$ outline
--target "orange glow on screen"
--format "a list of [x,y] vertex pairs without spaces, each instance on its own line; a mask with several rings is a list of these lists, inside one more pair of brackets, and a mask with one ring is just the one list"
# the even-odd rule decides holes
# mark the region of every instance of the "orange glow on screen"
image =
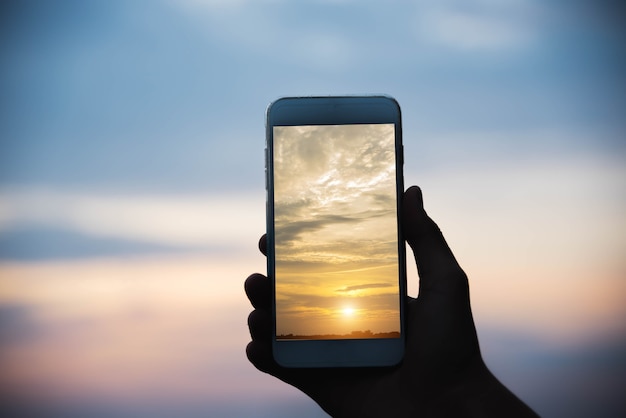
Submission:
[[308,126],[274,127],[274,173],[277,334],[279,338],[302,338],[320,339],[377,337],[400,336],[399,288],[396,198],[395,139],[393,124],[370,125]]

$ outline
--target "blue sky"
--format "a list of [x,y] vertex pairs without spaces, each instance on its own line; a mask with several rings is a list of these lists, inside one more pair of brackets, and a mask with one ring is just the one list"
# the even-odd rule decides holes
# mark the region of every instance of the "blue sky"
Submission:
[[[206,366],[207,376],[223,370],[202,362],[207,353],[242,353],[247,337],[244,325],[217,347],[197,337],[200,328],[223,329],[224,323],[189,319],[200,313],[217,317],[196,295],[207,292],[215,303],[245,320],[249,308],[239,285],[248,274],[264,265],[254,246],[264,227],[263,155],[265,110],[270,101],[284,95],[384,93],[394,96],[402,107],[406,161],[404,182],[423,186],[428,211],[437,220],[472,281],[472,302],[486,359],[500,377],[544,416],[616,416],[624,386],[624,350],[626,211],[626,51],[622,2],[509,0],[383,1],[324,0],[295,2],[277,0],[83,1],[7,1],[0,8],[0,300],[2,330],[9,336],[0,347],[0,362],[16,356],[14,372],[1,383],[18,386],[25,402],[33,405],[64,404],[109,416],[135,416],[156,399],[192,414],[223,406],[224,415],[252,416],[262,410],[275,417],[280,405],[295,405],[317,416],[315,405],[255,371],[241,357],[229,357],[230,373],[264,395],[245,408],[237,400],[237,388],[202,392],[203,380],[185,368]],[[103,354],[87,342],[94,336],[78,325],[88,319],[104,327],[96,339],[123,338],[133,332],[138,313],[152,333],[143,337],[143,344],[166,343],[170,332],[180,332],[195,351],[184,361],[172,353],[157,358],[168,366],[137,370],[136,397],[129,401],[111,388],[122,383],[106,373],[83,373],[67,364],[66,392],[35,398],[33,387],[52,388],[64,369],[47,368],[31,374],[25,352],[46,364],[63,361],[51,355],[67,337],[90,371],[104,355],[113,369],[136,361],[134,346]],[[175,299],[143,300],[138,294],[161,294],[153,275],[174,287]],[[176,369],[189,395],[175,385],[152,388],[151,382]],[[555,391],[553,382],[584,378],[593,378],[604,391],[573,385]],[[123,283],[109,283],[101,271],[133,279],[138,293],[129,294]],[[72,277],[94,276],[86,285],[64,295],[61,289]],[[101,296],[102,305],[86,306],[78,301]],[[47,281],[41,292],[28,287],[33,279]],[[108,323],[120,323],[121,335],[106,329]],[[167,313],[177,325],[159,325]],[[206,275],[206,282],[182,278]],[[165,263],[161,274],[153,267]]]
[[[395,95],[403,106],[407,146],[417,156],[457,147],[468,153],[479,148],[482,159],[594,152],[601,154],[623,153],[624,51],[619,24],[619,5],[598,4],[520,1],[504,2],[359,2],[275,2],[269,1],[89,2],[60,1],[6,6],[3,48],[3,185],[60,185],[76,188],[102,187],[206,191],[258,187],[263,141],[263,111],[269,101],[286,94],[329,94],[382,92]],[[464,141],[463,133],[499,133],[498,141]],[[427,147],[421,146],[429,136],[457,136]],[[557,131],[561,135],[546,140],[537,131]],[[430,159],[422,157],[414,166],[420,170]]]

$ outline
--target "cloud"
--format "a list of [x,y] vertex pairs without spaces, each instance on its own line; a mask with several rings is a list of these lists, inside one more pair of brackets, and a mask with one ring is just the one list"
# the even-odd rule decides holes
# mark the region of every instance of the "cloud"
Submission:
[[[309,209],[314,209],[330,203],[339,204],[368,195],[389,194],[389,182],[395,183],[395,173],[393,135],[393,125],[347,125],[329,127],[325,126],[296,128],[280,127],[275,129],[274,150],[275,170],[274,174],[275,192],[285,207],[302,199],[309,199]],[[365,207],[370,202],[362,202]]]
[[[187,256],[137,258],[118,260],[45,261],[37,263],[0,263],[0,356],[2,367],[0,378],[0,401],[28,399],[33,403],[56,400],[80,403],[87,400],[151,403],[172,402],[192,403],[209,399],[230,399],[243,388],[247,390],[259,385],[258,374],[245,358],[243,351],[249,338],[247,330],[241,323],[251,308],[243,295],[241,270],[250,271],[260,256],[234,258]],[[95,411],[83,411],[82,416],[98,416]],[[154,347],[148,353],[145,347]],[[43,413],[35,416],[53,416]]]
[[278,0],[255,1],[251,0],[237,0],[233,1],[221,0],[185,0],[171,2],[173,9],[178,10],[187,15],[202,21],[202,29],[210,41],[219,40],[232,48],[254,52],[254,54],[272,58],[276,63],[294,65],[316,71],[330,73],[346,71],[356,67],[364,51],[360,46],[360,39],[351,32],[351,22],[341,18],[348,9],[353,17],[357,12],[344,1],[291,3]]
[[[83,234],[79,232],[47,225],[39,226],[21,226],[6,229],[0,232],[0,260],[24,261],[62,259],[81,259],[93,257],[103,257],[146,254],[169,254],[208,249],[205,246],[195,245],[185,246],[179,243],[169,245],[136,240],[129,238],[115,238]],[[210,248],[215,251],[220,249]]]
[[396,224],[394,138],[393,125],[382,125],[367,125],[279,127],[274,130],[274,144],[275,224],[277,253],[282,261],[291,261],[320,263],[326,260],[329,264],[348,263],[369,257],[389,265],[389,256],[395,253]]
[[[280,305],[281,311],[291,310],[294,312],[304,313],[300,308],[308,308],[306,309],[317,308],[327,310],[336,309],[341,306],[348,300],[363,309],[372,311],[389,310],[397,307],[399,294],[391,291],[386,293],[379,293],[355,296],[340,295],[326,296],[313,294],[295,293],[285,293]],[[389,285],[375,286],[375,288],[384,287],[392,287]]]
[[366,186],[378,173],[387,173],[394,168],[393,125],[387,124],[372,125],[310,126],[297,128],[291,127],[275,127],[274,158],[278,166],[282,163],[289,164],[285,171],[276,173],[278,185],[290,192],[300,185],[292,182],[302,176],[307,176],[313,181],[312,186],[324,186],[337,177],[346,181],[346,187]]
[[375,288],[389,287],[390,285],[387,283],[373,283],[369,284],[366,284],[347,286],[343,288],[335,290],[338,292],[352,292],[352,291],[368,289]]
[[327,214],[327,215],[316,217],[314,219],[291,222],[285,222],[285,224],[280,226],[276,233],[276,241],[282,245],[300,239],[303,233],[309,233],[337,225],[342,225],[344,226],[360,222],[358,217]]
[[76,236],[125,240],[176,247],[201,246],[227,246],[256,241],[264,229],[264,211],[262,195],[215,194],[211,195],[143,195],[60,191],[48,189],[20,189],[0,191],[0,231],[19,230],[48,230],[65,231]]
[[503,4],[487,1],[459,2],[449,1],[421,7],[418,13],[417,36],[427,42],[459,51],[503,52],[528,46],[533,40],[533,19],[537,18],[537,13],[532,2],[526,1],[516,1]]

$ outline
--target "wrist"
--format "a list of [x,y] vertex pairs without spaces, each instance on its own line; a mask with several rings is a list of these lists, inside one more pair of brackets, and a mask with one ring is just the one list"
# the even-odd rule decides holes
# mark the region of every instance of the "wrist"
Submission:
[[429,418],[459,417],[478,418],[505,417],[518,418],[535,418],[539,416],[503,385],[487,368],[482,359],[478,359],[459,375],[457,379],[440,392],[440,395],[431,402],[425,416]]

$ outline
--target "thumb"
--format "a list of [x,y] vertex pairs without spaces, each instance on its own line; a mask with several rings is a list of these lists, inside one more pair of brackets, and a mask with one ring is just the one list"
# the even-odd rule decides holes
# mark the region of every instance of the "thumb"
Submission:
[[402,228],[404,236],[414,253],[420,279],[420,293],[426,290],[432,290],[450,292],[467,291],[467,277],[459,265],[435,222],[428,216],[424,209],[421,189],[415,185],[405,191],[403,202],[403,214]]

